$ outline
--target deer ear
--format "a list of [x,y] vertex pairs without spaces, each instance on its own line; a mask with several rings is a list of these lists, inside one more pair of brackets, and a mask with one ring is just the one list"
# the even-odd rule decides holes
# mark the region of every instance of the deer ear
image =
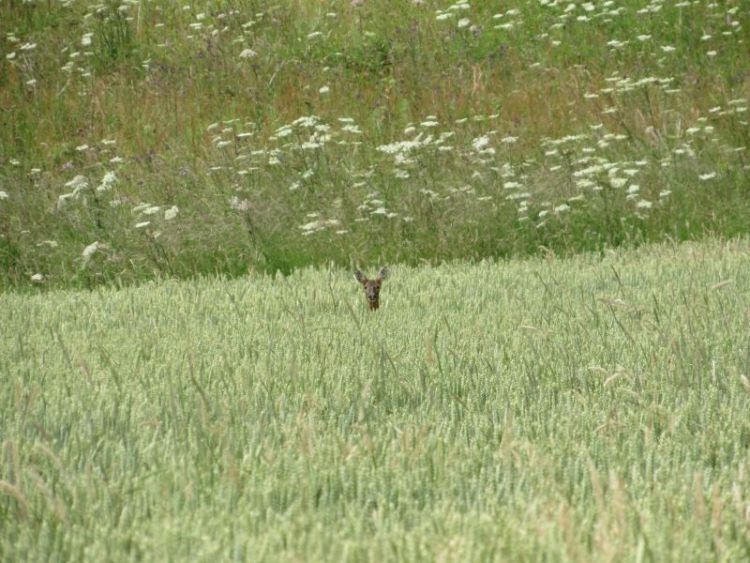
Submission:
[[378,273],[378,279],[383,280],[387,278],[389,274],[389,270],[385,267],[382,267]]
[[367,279],[362,272],[357,269],[357,270],[354,271],[354,276],[357,281],[362,284],[366,283]]

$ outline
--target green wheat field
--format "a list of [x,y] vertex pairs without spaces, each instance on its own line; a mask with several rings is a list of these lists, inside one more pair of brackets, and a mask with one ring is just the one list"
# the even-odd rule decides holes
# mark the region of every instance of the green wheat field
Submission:
[[749,242],[655,246],[607,256],[394,269],[382,292],[380,311],[369,313],[353,277],[339,270],[306,269],[288,277],[162,283],[117,290],[0,296],[0,343],[2,459],[0,551],[4,560],[379,561],[569,560],[574,561],[736,561],[750,558],[750,380],[750,285]]
[[[0,0],[0,561],[456,561],[750,561],[750,125],[750,4],[744,0],[445,1],[441,0]],[[369,312],[353,268],[371,273],[389,266],[378,312]]]

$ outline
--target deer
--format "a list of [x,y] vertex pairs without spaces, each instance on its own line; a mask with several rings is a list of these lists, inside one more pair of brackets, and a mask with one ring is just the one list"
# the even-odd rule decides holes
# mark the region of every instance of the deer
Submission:
[[370,312],[379,309],[379,295],[382,283],[388,274],[387,268],[382,267],[374,279],[368,279],[359,269],[355,270],[354,275],[355,279],[363,286]]

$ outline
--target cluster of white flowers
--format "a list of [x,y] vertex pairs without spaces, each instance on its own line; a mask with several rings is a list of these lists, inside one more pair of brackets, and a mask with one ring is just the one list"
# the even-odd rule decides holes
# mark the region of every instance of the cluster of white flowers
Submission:
[[[337,219],[326,219],[320,218],[320,214],[316,212],[308,214],[308,218],[313,218],[315,219],[299,226],[304,236],[308,236],[326,229],[340,226],[341,222]],[[346,230],[339,229],[336,234],[344,234]]]

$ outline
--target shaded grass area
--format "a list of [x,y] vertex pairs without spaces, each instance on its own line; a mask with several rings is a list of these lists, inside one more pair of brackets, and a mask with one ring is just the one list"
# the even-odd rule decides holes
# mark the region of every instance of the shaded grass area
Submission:
[[750,309],[748,243],[744,242],[649,246],[637,251],[592,256],[418,268],[396,267],[384,286],[379,313],[367,312],[361,290],[348,272],[306,269],[287,277],[159,283],[117,290],[0,296],[0,321],[11,337],[0,340],[0,433],[3,437],[0,477],[0,551],[7,559],[286,560],[623,560],[739,560],[750,556],[748,462],[750,444],[747,315]]
[[0,41],[0,280],[4,287],[85,287],[210,274],[287,273],[306,265],[390,262],[413,264],[445,260],[574,253],[668,239],[681,240],[746,233],[748,211],[747,102],[750,85],[748,8],[743,3],[617,2],[571,4],[511,2],[498,8],[486,3],[391,1],[353,5],[337,2],[210,2],[182,7],[166,2],[112,2],[2,3],[3,36]]

